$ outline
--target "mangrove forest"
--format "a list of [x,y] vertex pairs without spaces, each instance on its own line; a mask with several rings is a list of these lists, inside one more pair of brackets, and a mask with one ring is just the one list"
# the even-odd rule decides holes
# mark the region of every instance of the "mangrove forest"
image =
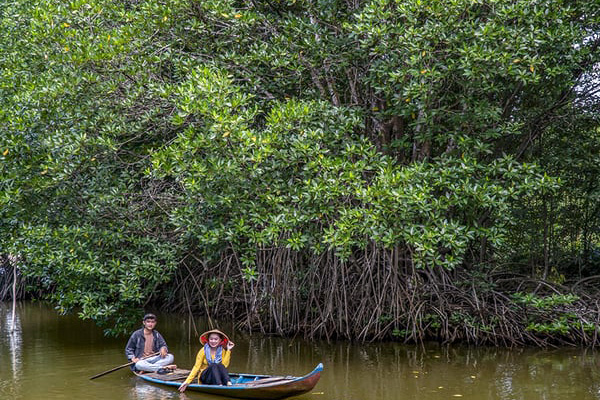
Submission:
[[165,310],[232,323],[239,329],[274,335],[364,341],[388,340],[413,343],[428,340],[504,346],[600,345],[600,3],[594,0],[11,0],[0,6],[0,300],[33,298],[47,301],[60,311],[96,321],[110,336],[130,332],[145,310]]

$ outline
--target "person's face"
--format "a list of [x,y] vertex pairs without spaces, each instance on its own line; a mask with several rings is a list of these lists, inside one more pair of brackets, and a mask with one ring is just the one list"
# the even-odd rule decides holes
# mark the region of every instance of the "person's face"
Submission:
[[157,320],[149,318],[144,321],[143,322],[144,327],[149,330],[153,330],[155,328]]
[[217,347],[222,341],[221,337],[217,334],[215,333],[211,333],[208,338],[208,342],[210,347]]

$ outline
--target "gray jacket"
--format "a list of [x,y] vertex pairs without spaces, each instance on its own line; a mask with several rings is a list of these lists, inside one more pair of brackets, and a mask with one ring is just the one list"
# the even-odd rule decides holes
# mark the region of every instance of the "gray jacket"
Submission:
[[[125,350],[125,354],[128,360],[130,360],[135,357],[140,359],[143,355],[145,345],[144,328],[142,328],[133,332],[127,343]],[[162,347],[166,347],[168,353],[168,348],[166,342],[162,336],[158,331],[154,330],[152,332],[154,338],[153,343],[153,352],[158,352]]]

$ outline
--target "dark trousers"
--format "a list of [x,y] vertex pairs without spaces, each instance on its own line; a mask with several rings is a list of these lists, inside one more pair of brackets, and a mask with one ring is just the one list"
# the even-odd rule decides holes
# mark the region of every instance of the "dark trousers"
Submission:
[[216,364],[212,363],[201,373],[200,379],[202,384],[213,385],[226,385],[230,380],[228,372],[224,365],[220,363]]

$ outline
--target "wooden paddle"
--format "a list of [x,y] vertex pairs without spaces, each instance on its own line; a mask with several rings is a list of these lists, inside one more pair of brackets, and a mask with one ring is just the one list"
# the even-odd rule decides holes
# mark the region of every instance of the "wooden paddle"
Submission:
[[[136,364],[133,361],[126,364],[124,364],[106,371],[93,376],[88,379],[92,380],[110,373],[131,365]],[[152,354],[145,357],[140,358],[140,360],[155,356],[161,353],[157,352]]]

